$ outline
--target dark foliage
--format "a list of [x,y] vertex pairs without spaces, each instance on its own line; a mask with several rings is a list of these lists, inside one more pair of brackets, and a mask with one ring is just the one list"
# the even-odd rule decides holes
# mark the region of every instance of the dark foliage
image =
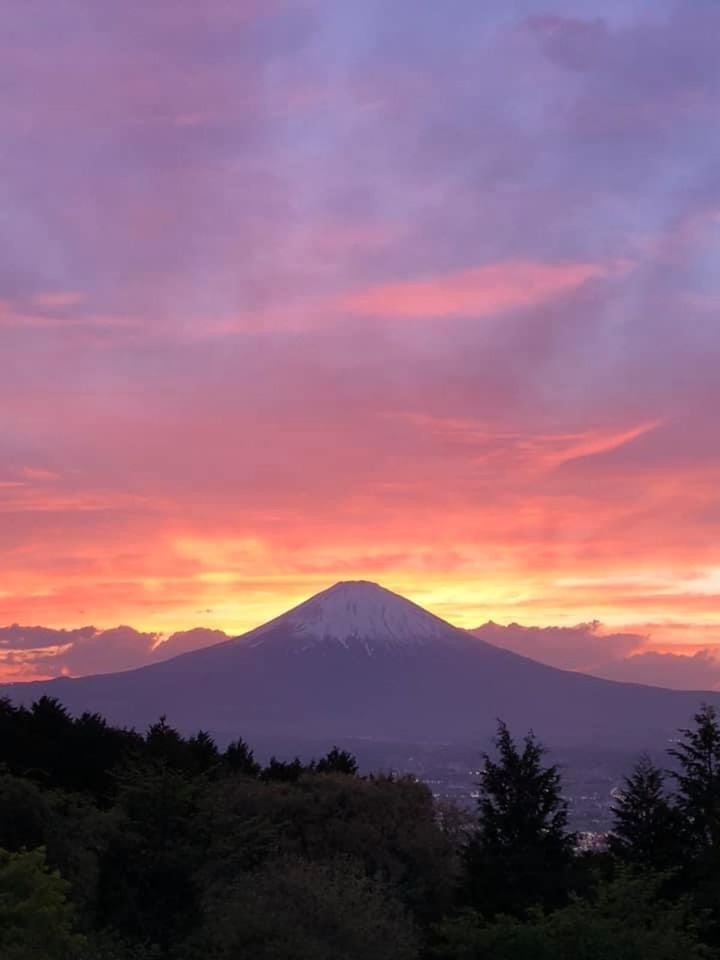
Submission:
[[479,827],[466,848],[467,888],[470,903],[487,915],[521,913],[533,905],[558,906],[567,895],[575,838],[568,830],[567,803],[562,799],[560,776],[556,766],[543,766],[544,750],[532,734],[526,736],[522,749],[518,748],[505,725],[500,721],[495,741],[497,760],[486,754],[479,789]]
[[682,738],[677,747],[669,751],[679,765],[679,770],[672,774],[678,785],[677,803],[696,851],[703,853],[713,852],[720,853],[720,725],[715,708],[705,705],[694,718],[695,727],[681,730]]
[[338,773],[353,776],[358,773],[358,765],[354,756],[347,751],[340,750],[334,745],[327,755],[315,763],[314,768],[315,772],[322,773]]
[[238,739],[229,744],[223,756],[223,763],[226,770],[233,773],[244,775],[250,777],[258,777],[261,771],[261,767],[255,759],[253,752],[243,739]]
[[708,941],[720,951],[720,831],[720,722],[714,707],[704,706],[694,717],[694,726],[680,731],[681,736],[677,745],[670,752],[678,767],[670,773],[677,785],[675,802],[686,836],[679,860],[681,882],[686,890],[692,892],[696,905],[705,917],[705,935]]
[[662,899],[663,875],[620,871],[615,879],[600,884],[589,898],[574,901],[550,914],[534,909],[525,920],[503,916],[491,923],[472,911],[461,914],[437,926],[432,932],[429,956],[433,960],[709,960],[714,955],[700,942],[690,903],[682,899],[673,902]]
[[244,876],[241,882],[227,884],[208,902],[203,925],[187,943],[181,955],[189,960],[207,956],[223,960],[247,957],[256,960],[335,960],[346,957],[355,960],[414,960],[417,956],[418,938],[412,919],[393,895],[393,891],[370,877],[356,864],[347,860],[324,862],[282,859],[269,861]]
[[297,781],[303,773],[305,768],[300,759],[296,757],[293,761],[280,761],[273,756],[266,767],[262,770],[260,775],[263,780],[291,783]]
[[685,821],[666,794],[664,773],[645,754],[639,760],[630,776],[626,777],[622,792],[613,809],[614,819],[613,829],[609,841],[610,850],[621,861],[643,867],[660,870],[667,869],[678,863],[683,849]]
[[0,763],[11,773],[31,779],[48,787],[90,794],[101,802],[113,793],[113,772],[123,759],[143,747],[143,740],[136,732],[112,728],[99,715],[86,713],[74,720],[57,700],[43,696],[29,709],[13,706],[6,700],[0,700]]
[[241,738],[221,751],[205,731],[186,737],[161,718],[143,734],[111,727],[100,716],[71,717],[58,702],[44,698],[28,709],[0,701],[0,954],[4,960],[229,960],[244,957],[272,960],[596,960],[699,960],[719,955],[720,903],[718,780],[720,773],[720,734],[714,712],[703,709],[675,747],[677,796],[666,796],[663,774],[645,758],[629,776],[615,809],[615,827],[606,856],[576,855],[557,767],[546,763],[544,749],[531,734],[518,746],[504,725],[498,727],[496,755],[485,757],[476,822],[469,826],[466,814],[435,802],[428,788],[411,777],[361,776],[354,756],[336,747],[315,762],[273,759],[263,768]]

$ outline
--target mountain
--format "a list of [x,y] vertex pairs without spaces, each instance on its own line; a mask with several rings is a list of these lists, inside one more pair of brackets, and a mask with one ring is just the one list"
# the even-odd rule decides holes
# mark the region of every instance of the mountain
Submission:
[[120,723],[144,727],[163,713],[179,728],[239,733],[249,739],[270,737],[286,741],[368,739],[411,743],[485,740],[500,716],[518,733],[531,729],[553,744],[659,745],[690,718],[702,701],[720,703],[720,696],[607,681],[547,666],[478,639],[378,585],[362,581],[339,583],[279,617],[237,638],[129,672],[2,686],[0,694],[25,704],[44,694],[57,697],[73,711],[95,710]]

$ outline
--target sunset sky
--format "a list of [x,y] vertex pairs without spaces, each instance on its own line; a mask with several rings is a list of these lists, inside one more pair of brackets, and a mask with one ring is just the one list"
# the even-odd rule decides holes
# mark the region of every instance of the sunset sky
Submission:
[[[720,642],[720,7],[712,0],[195,0],[4,0],[0,16],[0,623],[72,628],[128,624],[154,637],[199,626],[238,634],[339,579],[375,579],[463,627],[485,622],[567,626],[598,620],[602,625],[573,636],[637,633],[641,649],[712,657]],[[0,639],[0,676],[36,676],[34,644]]]

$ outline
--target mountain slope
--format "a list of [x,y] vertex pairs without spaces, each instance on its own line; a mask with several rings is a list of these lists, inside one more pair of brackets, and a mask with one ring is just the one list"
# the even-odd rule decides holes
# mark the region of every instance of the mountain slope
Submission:
[[479,640],[376,584],[340,583],[242,637],[140,669],[117,674],[6,686],[0,693],[25,703],[45,693],[60,698],[72,711],[91,710],[102,712],[116,722],[143,726],[164,713],[177,726],[241,733],[248,738],[269,736],[299,739],[366,738],[413,742],[485,739],[500,716],[520,732],[530,728],[552,743],[613,743],[651,745],[663,741],[705,701],[720,702],[718,695],[691,693],[606,681],[549,667]]

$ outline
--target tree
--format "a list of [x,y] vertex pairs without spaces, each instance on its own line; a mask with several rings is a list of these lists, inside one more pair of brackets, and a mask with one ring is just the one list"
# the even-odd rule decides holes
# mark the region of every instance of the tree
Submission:
[[163,948],[180,941],[192,927],[197,918],[198,907],[195,874],[202,860],[203,839],[198,829],[196,785],[180,772],[169,767],[163,759],[153,765],[147,762],[123,777],[119,793],[114,826],[100,857],[98,887],[98,918],[101,926],[110,926],[130,942],[157,944]]
[[457,854],[452,843],[439,824],[431,790],[411,777],[395,778],[384,776],[361,778],[338,774],[305,774],[295,783],[234,778],[206,783],[202,790],[199,818],[200,832],[206,835],[209,855],[202,873],[202,886],[225,885],[270,859],[284,858],[320,862],[349,859],[361,866],[368,877],[381,880],[421,923],[437,920],[450,905],[458,883]]
[[44,696],[35,702],[24,716],[20,712],[19,717],[24,735],[23,751],[26,768],[22,770],[22,774],[52,786],[57,785],[64,786],[62,780],[68,766],[67,738],[73,728],[73,721],[68,711],[57,699]]
[[720,853],[720,725],[715,708],[705,704],[694,717],[695,728],[681,730],[682,738],[677,747],[668,752],[679,763],[679,770],[671,773],[678,784],[678,807],[684,818],[695,850],[701,854],[710,851]]
[[305,770],[304,766],[298,757],[291,761],[280,761],[276,757],[272,756],[267,766],[262,771],[261,776],[265,781],[295,782],[299,779]]
[[73,932],[73,910],[67,899],[68,887],[58,873],[47,868],[43,849],[30,852],[12,853],[0,849],[0,956],[5,960],[65,960],[78,955],[83,946],[83,939]]
[[539,910],[532,911],[525,923],[516,918],[500,917],[491,924],[470,911],[435,927],[429,957],[433,960],[650,960],[709,960],[713,955],[699,940],[695,921],[687,900],[664,901],[659,892],[666,878],[662,876],[625,870],[612,881],[600,886],[592,899],[578,900],[548,915]]
[[187,741],[187,771],[192,775],[204,774],[213,769],[219,761],[220,755],[216,744],[211,736],[205,731],[201,730]]
[[85,712],[73,722],[72,726],[66,731],[64,749],[65,756],[63,770],[58,772],[56,778],[57,784],[67,790],[89,793],[103,803],[108,803],[115,789],[114,771],[138,746],[141,741],[139,735],[134,732],[111,727],[99,714]]
[[353,776],[357,775],[358,771],[358,764],[356,759],[350,752],[343,750],[339,750],[337,746],[333,746],[331,750],[315,764],[315,771],[319,773],[338,773]]
[[260,765],[255,759],[253,752],[241,737],[229,744],[223,755],[223,761],[226,767],[231,771],[238,774],[254,778],[259,776],[261,769]]
[[19,852],[22,848],[29,849],[46,845],[52,819],[52,811],[48,796],[38,785],[29,780],[8,775],[0,775],[0,847],[10,852]]
[[42,697],[29,708],[15,707],[6,700],[0,702],[0,764],[5,765],[10,773],[34,780],[46,786],[73,792],[89,793],[100,802],[109,803],[114,789],[113,770],[143,742],[133,731],[112,728],[100,715],[87,713],[74,719],[56,699]]
[[417,939],[412,921],[384,885],[366,876],[362,870],[350,861],[318,862],[312,863],[299,860],[279,860],[266,864],[244,877],[236,885],[227,885],[218,891],[218,899],[207,904],[205,924],[200,932],[188,942],[183,956],[189,960],[208,955],[216,960],[233,960],[243,957],[263,960],[417,960]]
[[162,715],[159,720],[148,728],[145,737],[145,756],[154,761],[162,763],[175,770],[185,770],[190,764],[188,744],[178,732],[177,730],[168,724],[166,716]]
[[720,725],[715,707],[704,705],[694,717],[694,727],[681,730],[681,740],[669,753],[677,762],[678,768],[671,773],[678,785],[676,804],[684,821],[686,842],[678,881],[686,890],[691,891],[695,902],[705,912],[706,938],[715,948],[720,948],[720,835]]
[[497,761],[485,754],[482,778],[479,784],[479,826],[466,848],[465,861],[470,902],[485,914],[519,913],[536,904],[554,906],[562,902],[566,894],[575,838],[567,829],[568,820],[567,803],[562,797],[559,771],[555,765],[543,766],[544,748],[530,732],[526,737],[521,751],[517,747],[504,723],[499,721],[495,744],[498,755]]
[[678,812],[670,803],[664,788],[664,774],[647,755],[642,755],[631,775],[625,778],[624,789],[613,808],[614,822],[609,844],[611,852],[622,861],[654,869],[665,869],[678,864],[681,852],[683,821]]

